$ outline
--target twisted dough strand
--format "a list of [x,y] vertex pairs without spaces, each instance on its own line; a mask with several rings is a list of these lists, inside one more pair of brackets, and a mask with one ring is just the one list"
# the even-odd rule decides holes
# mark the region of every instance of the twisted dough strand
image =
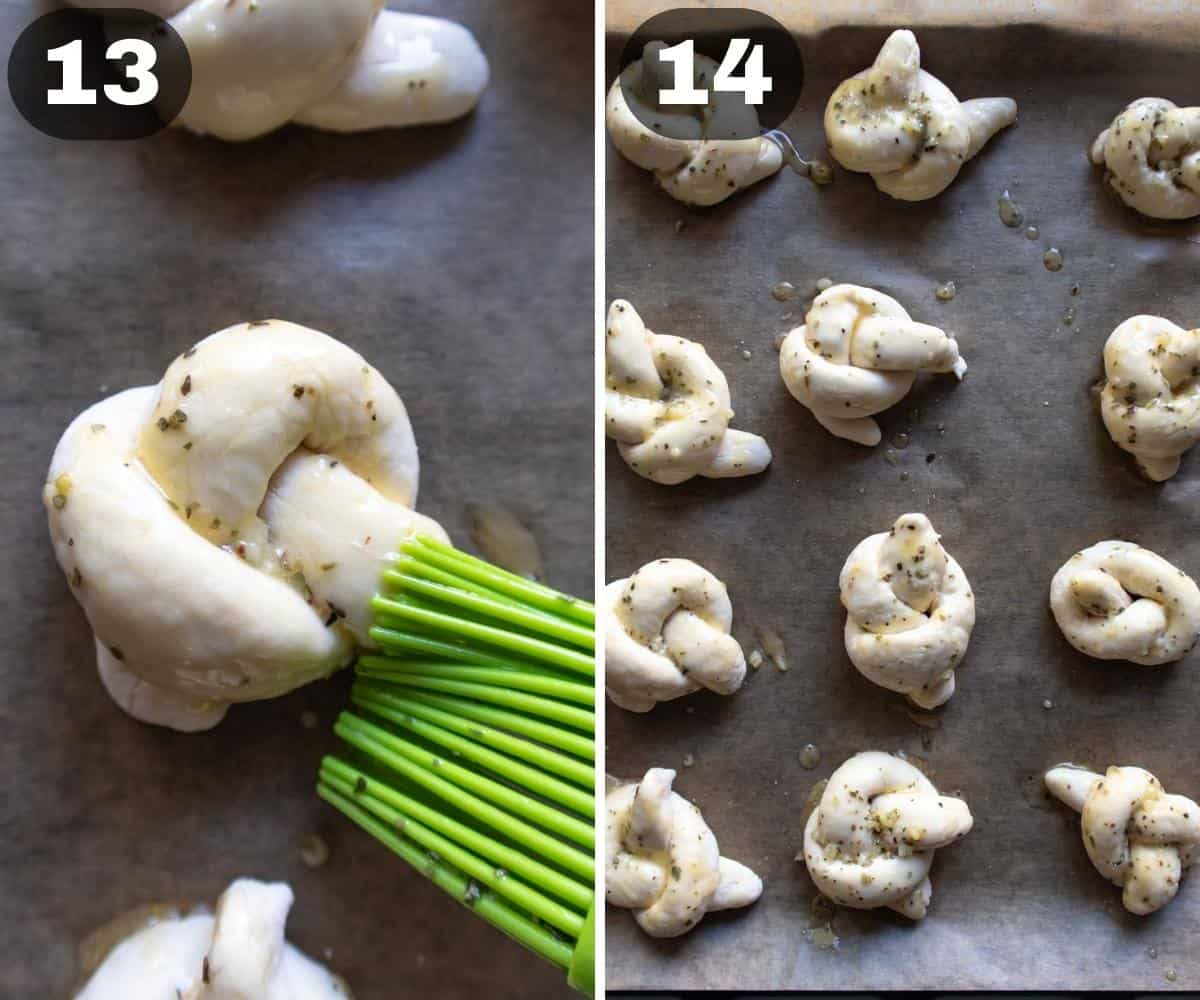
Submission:
[[606,898],[612,905],[633,909],[636,922],[652,937],[678,937],[691,929],[709,912],[748,906],[761,896],[762,880],[746,866],[720,855],[716,840],[697,807],[673,791],[674,770],[651,768],[639,783],[612,783],[606,797]]
[[1159,219],[1185,219],[1200,215],[1200,107],[1180,108],[1170,101],[1160,98],[1140,98],[1130,103],[1095,140],[1089,153],[1092,163],[1106,168],[1105,181],[1125,204],[1144,215]]
[[944,549],[928,518],[921,513],[903,514],[889,531],[865,538],[849,555],[840,575],[841,600],[848,613],[844,633],[847,652],[854,666],[873,683],[905,695],[919,707],[930,709],[945,703],[955,693],[955,669],[965,654],[975,620],[974,597],[963,569]]
[[356,352],[320,332],[275,320],[227,327],[177,357],[159,385],[126,390],[89,408],[68,427],[54,452],[43,495],[56,555],[95,633],[100,678],[120,706],[141,720],[185,730],[208,728],[220,721],[230,703],[277,696],[346,665],[355,643],[369,644],[370,600],[395,545],[414,530],[446,538],[439,525],[413,511],[417,490],[419,456],[404,405],[386,380]]
[[913,386],[917,372],[953,372],[960,380],[968,369],[955,340],[939,328],[913,321],[905,309],[892,297],[862,286],[841,283],[827,289],[815,298],[804,324],[788,333],[780,347],[780,373],[791,395],[810,410],[821,425],[835,435],[871,447],[881,440],[880,428],[872,417],[902,399]]
[[738,477],[762,472],[771,461],[771,452],[763,437],[729,428],[733,413],[726,378],[699,343],[682,338],[657,335],[648,329],[630,303],[616,299],[609,308],[606,329],[606,434],[617,441],[618,452],[635,473],[660,484],[674,485],[698,475],[710,478]]
[[965,801],[940,795],[930,780],[918,769],[900,758],[881,752],[863,752],[848,759],[831,776],[816,808],[809,817],[804,832],[804,859],[812,879],[822,893],[840,905],[858,909],[889,908],[917,921],[926,915],[932,892],[929,876],[935,849],[951,844],[969,832],[974,822]]
[[1200,635],[1200,590],[1191,578],[1157,554],[1130,542],[1112,540],[1099,542],[1073,555],[1057,572],[1051,581],[1050,604],[1055,618],[1067,641],[1082,653],[1103,660],[1127,660],[1144,665],[1158,665],[1181,659],[1192,649]]
[[1161,317],[1140,314],[1121,323],[1108,338],[1104,350],[1106,380],[1101,395],[1101,414],[1108,432],[1117,445],[1134,456],[1140,469],[1154,482],[1169,480],[1178,470],[1182,455],[1200,439],[1200,329],[1185,330]]
[[705,688],[726,696],[738,690],[745,679],[746,663],[740,646],[730,634],[733,609],[724,584],[706,569],[687,559],[659,559],[645,565],[630,577],[609,583],[601,596],[606,646],[605,682],[608,695],[616,704],[630,711],[647,712],[659,702],[677,698]]
[[[663,108],[658,105],[657,90],[671,85],[670,70],[657,55],[664,43],[654,41],[646,45],[642,58],[629,65],[609,89],[605,105],[605,124],[615,148],[635,165],[653,172],[656,180],[667,193],[685,204],[711,206],[779,171],[783,161],[781,148],[769,139],[760,137],[757,113],[736,95],[710,89],[709,105],[693,109]],[[696,53],[694,84],[712,80],[718,67],[710,58]],[[648,119],[663,123],[672,136],[663,135],[642,123]],[[746,138],[709,138],[713,135],[727,136],[742,135]],[[634,114],[631,105],[638,107],[641,115]]]
[[[396,127],[445,121],[463,116],[475,106],[488,80],[488,62],[468,29],[447,20],[383,9],[383,0],[150,0],[141,5],[168,19],[187,47],[192,69],[191,89],[176,122],[195,132],[235,141],[250,140],[291,122],[337,132]],[[115,0],[71,0],[77,7],[106,8],[137,6]]]
[[953,182],[965,162],[975,156],[996,133],[1016,120],[1017,104],[1009,98],[985,98],[962,102],[939,80],[920,68],[920,49],[911,30],[897,30],[888,37],[872,66],[841,83],[830,98],[823,119],[831,155],[849,170],[870,173],[880,191],[900,200],[917,201],[935,197]]
[[1122,903],[1129,912],[1139,915],[1151,914],[1170,902],[1177,894],[1183,872],[1191,865],[1200,846],[1200,805],[1185,796],[1167,794],[1155,775],[1139,767],[1110,766],[1103,776],[1071,764],[1055,766],[1043,778],[1049,792],[1080,814],[1082,839],[1090,860],[1101,875],[1123,889]]

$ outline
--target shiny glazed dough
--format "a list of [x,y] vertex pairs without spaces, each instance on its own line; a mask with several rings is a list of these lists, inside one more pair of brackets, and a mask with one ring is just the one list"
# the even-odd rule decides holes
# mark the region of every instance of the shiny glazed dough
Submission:
[[1048,791],[1081,815],[1081,832],[1085,849],[1096,870],[1106,879],[1123,889],[1122,900],[1126,910],[1139,916],[1153,913],[1171,901],[1178,892],[1183,872],[1191,865],[1200,846],[1200,805],[1185,796],[1167,794],[1156,777],[1142,768],[1110,766],[1103,776],[1077,766],[1066,764],[1051,768],[1043,778]]
[[117,945],[89,980],[75,1000],[349,1000],[349,991],[340,979],[287,943],[284,937],[286,919],[294,898],[289,886],[240,879],[231,884],[219,900],[216,915],[200,913],[155,922]]
[[[671,86],[673,68],[657,58],[662,42],[649,42],[641,59],[629,65],[609,89],[605,106],[605,123],[611,140],[619,152],[637,166],[653,172],[656,180],[667,193],[683,203],[704,206],[713,205],[779,171],[783,161],[782,150],[771,140],[760,136],[757,114],[743,102],[740,96],[709,89],[709,105],[685,110],[660,108],[656,99],[659,88]],[[695,83],[712,80],[718,65],[707,57],[695,54]],[[669,138],[644,125],[644,118],[672,122],[672,134],[687,138]],[[723,136],[743,135],[747,138],[709,138],[718,122]],[[641,120],[631,109],[631,102],[645,110]]]
[[762,880],[746,866],[720,855],[716,840],[697,807],[672,790],[675,771],[652,767],[639,782],[611,781],[606,798],[606,854],[605,877],[606,900],[612,905],[632,909],[637,923],[650,937],[677,937],[692,929],[708,912],[743,907],[755,902],[762,893]]
[[416,444],[402,403],[389,384],[355,352],[324,334],[278,320],[234,326],[205,339],[172,362],[160,386],[129,389],[91,407],[70,424],[54,452],[43,495],[56,556],[95,633],[101,678],[119,705],[139,719],[188,731],[219,723],[229,703],[273,697],[333,672],[350,661],[355,643],[368,644],[369,602],[388,554],[406,534],[419,531],[446,538],[436,523],[415,513],[418,465]]
[[1159,316],[1137,315],[1118,325],[1104,346],[1105,382],[1101,395],[1101,415],[1115,444],[1135,457],[1139,468],[1154,482],[1169,480],[1179,469],[1181,456],[1200,439],[1200,329],[1186,330]]
[[961,102],[942,82],[921,68],[921,53],[913,32],[899,29],[889,36],[871,67],[842,82],[829,99],[823,120],[831,155],[848,170],[870,173],[881,191],[903,201],[918,201],[936,197],[952,183],[967,160],[971,160],[996,133],[1016,120],[1017,106],[1010,98],[982,98]]
[[780,373],[791,395],[811,411],[820,424],[835,435],[869,447],[880,442],[882,434],[873,416],[895,404],[909,392],[918,372],[953,373],[961,380],[968,368],[955,340],[937,327],[913,321],[905,309],[892,297],[864,286],[837,284],[823,291],[814,301],[803,325],[791,330],[780,345]]
[[917,921],[925,917],[933,893],[929,875],[936,849],[950,845],[970,831],[974,822],[965,801],[940,795],[930,780],[912,764],[883,752],[864,752],[851,757],[832,774],[805,827],[803,857],[817,889],[839,905],[860,909],[887,907]]
[[1157,665],[1179,660],[1189,653],[1200,637],[1200,590],[1192,579],[1161,556],[1130,542],[1114,540],[1099,542],[1075,554],[1055,573],[1050,586],[1050,607],[1065,638],[1081,653],[1103,660],[1127,660],[1144,665]]
[[660,335],[649,330],[629,302],[616,299],[609,308],[606,326],[606,435],[616,441],[619,453],[634,472],[657,483],[673,485],[694,477],[725,478],[752,475],[764,470],[771,460],[770,448],[762,437],[728,427],[733,415],[728,385],[724,375],[700,344],[683,338]]
[[900,516],[889,531],[870,536],[858,544],[846,560],[839,579],[842,605],[848,610],[844,633],[846,650],[854,666],[873,683],[905,695],[919,707],[930,709],[947,702],[955,690],[955,668],[965,655],[975,620],[974,596],[962,567],[946,552],[926,515],[912,512]]
[[1090,151],[1091,162],[1106,169],[1106,182],[1125,204],[1146,216],[1159,219],[1184,219],[1200,216],[1200,107],[1181,108],[1163,98],[1141,98],[1129,104],[1095,140]]
[[[290,122],[341,132],[444,122],[464,115],[475,106],[489,78],[488,62],[470,32],[462,26],[439,18],[383,10],[381,0],[154,0],[143,7],[168,18],[187,46],[192,65],[192,84],[188,99],[176,122],[193,131],[235,141],[255,138]],[[71,0],[78,6],[102,8],[131,5],[104,0]]]
[[646,712],[662,701],[671,700],[704,688],[725,696],[738,690],[745,679],[746,663],[740,644],[730,635],[733,609],[724,584],[704,568],[687,559],[659,559],[645,565],[630,577],[610,582],[602,593],[600,603],[605,635],[605,680],[608,696],[618,705],[631,711]]

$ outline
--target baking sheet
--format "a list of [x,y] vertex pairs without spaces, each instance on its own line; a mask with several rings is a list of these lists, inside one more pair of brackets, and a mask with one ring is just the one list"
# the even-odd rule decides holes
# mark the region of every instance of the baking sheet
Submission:
[[[711,210],[688,210],[653,188],[650,178],[609,148],[607,162],[607,296],[629,298],[652,330],[700,340],[729,377],[737,427],[764,434],[775,452],[772,467],[759,477],[661,487],[634,476],[610,445],[607,454],[607,579],[622,577],[656,556],[692,557],[726,581],[735,611],[734,633],[749,653],[761,627],[780,631],[791,671],[763,665],[734,697],[696,694],[638,716],[607,705],[607,768],[619,776],[638,776],[653,765],[678,768],[677,790],[700,805],[725,854],[751,865],[766,881],[764,897],[750,909],[708,916],[694,932],[673,941],[651,941],[621,909],[607,911],[608,988],[1196,989],[1200,984],[1200,876],[1186,877],[1178,899],[1154,917],[1132,917],[1085,857],[1075,814],[1041,795],[1040,773],[1058,760],[1144,764],[1171,790],[1200,796],[1195,754],[1200,659],[1158,669],[1090,660],[1068,647],[1046,607],[1050,576],[1074,551],[1104,538],[1131,538],[1200,575],[1200,456],[1189,456],[1177,478],[1158,487],[1141,480],[1104,430],[1090,386],[1102,373],[1101,345],[1119,321],[1142,311],[1200,324],[1200,224],[1145,221],[1107,196],[1084,152],[1097,133],[1134,97],[1154,94],[1192,105],[1200,98],[1194,51],[1137,41],[1130,25],[1114,21],[1106,37],[1036,25],[918,28],[924,65],[962,97],[1012,95],[1021,113],[936,201],[904,205],[878,193],[869,177],[836,169],[836,182],[822,189],[786,170]],[[919,925],[886,911],[837,911],[837,950],[821,950],[804,937],[815,890],[796,854],[801,846],[801,813],[811,786],[853,753],[867,749],[903,750],[927,758],[941,790],[962,790],[977,820],[968,838],[936,855],[931,912]],[[941,728],[921,729],[904,713],[902,697],[872,685],[853,669],[844,652],[837,575],[852,546],[908,510],[926,511],[974,585],[978,620],[953,699],[937,713]],[[774,337],[798,325],[821,277],[868,284],[896,297],[917,319],[953,330],[971,367],[965,382],[923,375],[907,399],[879,417],[886,444],[869,450],[832,437],[787,392],[778,373]],[[835,84],[871,63],[888,28],[836,28],[800,39],[808,76],[800,107],[785,125],[803,156],[825,156],[820,114]],[[1036,242],[1000,223],[996,201],[1006,187],[1042,235]],[[803,298],[780,304],[769,292],[782,279],[795,283]],[[816,770],[801,768],[800,749],[811,741],[823,755]],[[1045,271],[1041,254],[1052,245],[1063,251],[1063,270]],[[607,81],[616,74],[622,37],[609,37]],[[888,443],[903,432],[912,442],[887,462]],[[934,288],[955,280],[958,297],[940,303]]]
[[[505,4],[413,0],[403,9],[449,16],[471,27],[491,61],[492,81],[475,116],[443,127],[340,137],[292,128],[242,147],[171,133],[131,144],[56,142],[32,131],[5,100],[0,108],[0,190],[5,238],[0,243],[0,414],[0,564],[7,600],[0,642],[0,914],[5,946],[0,997],[64,997],[76,978],[76,947],[88,931],[141,903],[170,899],[212,900],[235,875],[289,880],[298,896],[288,936],[316,958],[327,950],[359,998],[568,996],[564,976],[481,922],[320,801],[314,792],[319,758],[335,746],[331,723],[348,700],[349,675],[274,701],[236,707],[211,734],[181,735],[135,723],[114,707],[98,685],[89,631],[51,554],[39,492],[56,438],[77,412],[109,391],[155,381],[182,347],[232,322],[273,315],[329,331],[363,353],[392,381],[407,404],[422,452],[421,510],[440,519],[458,543],[470,547],[467,508],[473,502],[501,503],[535,532],[551,583],[583,595],[591,593],[592,533],[591,376],[593,150],[591,12],[585,5],[536,0]],[[37,10],[15,0],[0,3],[0,35],[6,51]],[[300,840],[314,831],[329,841],[331,860],[312,872],[299,859]],[[529,39],[540,38],[537,72],[529,72]],[[304,711],[317,713],[319,729],[301,726]]]

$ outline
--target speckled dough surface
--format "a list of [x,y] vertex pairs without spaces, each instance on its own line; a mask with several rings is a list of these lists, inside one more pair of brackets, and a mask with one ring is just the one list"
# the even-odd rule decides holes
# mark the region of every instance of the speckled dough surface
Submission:
[[629,577],[607,584],[599,601],[605,639],[605,683],[609,698],[623,709],[645,713],[659,703],[705,689],[724,695],[734,694],[743,683],[747,663],[739,643],[729,635],[733,619],[733,607],[724,584],[704,568],[687,559],[661,558],[645,565]]
[[1156,912],[1174,899],[1179,890],[1183,874],[1192,863],[1200,846],[1200,805],[1186,796],[1166,793],[1156,776],[1139,767],[1109,767],[1104,776],[1069,764],[1050,768],[1044,779],[1048,792],[1081,815],[1082,842],[1097,873],[1122,889],[1122,903],[1128,912],[1141,916]]
[[1200,107],[1180,107],[1163,98],[1140,98],[1130,103],[1097,137],[1090,149],[1091,162],[1105,169],[1105,182],[1126,205],[1147,216],[1159,219],[1186,219],[1200,215]]
[[[488,60],[467,28],[444,19],[384,9],[385,0],[245,0],[152,0],[150,9],[168,19],[187,47],[192,74],[187,100],[175,123],[197,133],[235,141],[251,140],[291,122],[337,132],[346,132],[444,122],[466,115],[476,104],[488,80]],[[77,6],[105,9],[124,5],[113,0],[70,0]]]
[[1138,315],[1121,322],[1109,337],[1104,346],[1105,381],[1100,397],[1102,418],[1115,444],[1131,454],[1146,477],[1159,483],[1177,474],[1182,457],[1200,437],[1200,329],[1186,330],[1160,316]]
[[720,855],[717,841],[698,808],[671,789],[677,773],[669,769],[651,768],[638,783],[610,779],[605,802],[605,894],[609,905],[633,910],[637,925],[651,937],[668,938],[681,936],[696,926],[706,913],[749,906],[762,895],[762,880],[746,866]]
[[979,153],[994,134],[1016,121],[1017,105],[1011,98],[978,98],[961,102],[943,82],[921,68],[921,52],[915,35],[910,30],[897,30],[888,37],[871,66],[841,83],[829,99],[823,121],[831,154],[845,169],[869,173],[881,191],[899,200],[920,201],[936,197],[952,183],[966,162]]
[[901,515],[889,531],[868,536],[849,555],[838,579],[842,603],[846,610],[845,641],[847,654],[856,668],[874,683],[907,696],[912,703],[929,710],[947,702],[956,689],[955,668],[965,655],[975,620],[975,600],[963,568],[946,552],[929,519],[923,513]]
[[974,819],[963,800],[940,795],[930,780],[913,764],[887,753],[860,752],[835,769],[805,825],[803,859],[814,882],[824,895],[841,906],[863,909],[887,907],[915,921],[926,917],[932,896],[930,873],[936,848],[949,846],[971,831]]
[[605,427],[607,435],[617,441],[621,456],[635,473],[660,484],[673,485],[697,476],[709,478],[733,478],[760,473],[771,461],[771,451],[763,437],[729,427],[733,414],[727,378],[699,343],[681,336],[664,336],[649,330],[629,301],[615,300],[609,308],[605,334],[606,386]]
[[832,434],[871,447],[881,440],[879,425],[872,417],[902,400],[912,388],[918,372],[953,373],[960,381],[968,370],[956,340],[935,326],[914,321],[898,301],[874,289],[839,283],[821,292],[814,300],[803,325],[789,332],[779,347],[780,372],[789,392]]
[[1127,541],[1101,541],[1074,554],[1053,577],[1050,587],[1050,606],[1065,638],[1081,652],[1101,660],[1125,660],[1144,665],[1159,665],[1185,658],[1200,638],[1200,589],[1186,573],[1155,553]]
[[[683,112],[658,106],[658,89],[671,86],[673,72],[671,64],[658,57],[664,43],[651,41],[646,47],[642,58],[631,63],[609,89],[605,104],[605,124],[610,141],[630,162],[653,173],[656,184],[677,201],[693,205],[713,205],[778,172],[784,160],[778,144],[759,136],[758,116],[736,94],[705,87],[710,103]],[[714,78],[718,65],[705,55],[696,54],[693,85]],[[644,125],[645,117],[662,118],[669,115],[673,139]],[[633,114],[634,106],[639,107],[641,116]]]

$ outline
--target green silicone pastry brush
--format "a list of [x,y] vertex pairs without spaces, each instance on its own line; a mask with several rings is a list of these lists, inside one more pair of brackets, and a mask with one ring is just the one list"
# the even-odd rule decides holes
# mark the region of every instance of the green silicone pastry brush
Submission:
[[319,795],[490,924],[565,971],[572,986],[589,995],[593,989],[594,854],[595,830],[594,766],[595,704],[594,607],[422,535],[404,541],[374,600],[372,638],[380,651],[359,656],[351,698],[353,709],[340,715],[335,730],[348,749],[321,762]]

